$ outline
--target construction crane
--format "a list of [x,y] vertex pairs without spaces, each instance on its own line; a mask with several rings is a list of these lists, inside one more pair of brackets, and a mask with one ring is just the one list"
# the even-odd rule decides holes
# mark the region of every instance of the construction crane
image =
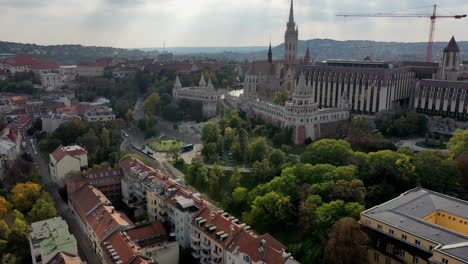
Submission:
[[359,52],[360,48],[361,49],[373,48],[384,47],[401,46],[403,44],[388,44],[384,45],[376,45],[362,46],[358,46],[352,47],[354,52],[353,53],[355,59],[357,59]]
[[347,17],[391,17],[414,18],[430,18],[430,26],[428,44],[427,48],[426,61],[431,63],[432,57],[432,50],[434,35],[435,27],[435,23],[437,18],[450,18],[459,19],[467,17],[467,14],[459,15],[437,15],[437,10],[438,6],[433,4],[433,10],[432,14],[406,14],[384,13],[355,13],[339,14],[336,16]]

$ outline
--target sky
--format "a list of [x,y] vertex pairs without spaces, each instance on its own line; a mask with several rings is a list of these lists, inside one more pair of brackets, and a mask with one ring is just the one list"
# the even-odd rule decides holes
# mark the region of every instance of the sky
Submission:
[[[272,46],[283,43],[285,26],[288,18],[290,0],[0,0],[0,40],[27,43],[35,43],[40,45],[75,44],[132,48],[161,47],[165,41],[167,47],[196,47],[267,46],[271,38]],[[468,0],[294,0],[295,21],[299,26],[299,39],[328,38],[340,40],[361,40],[423,42],[428,40],[429,18],[350,18],[336,17],[337,13],[362,13],[391,12],[426,14],[432,13],[431,5],[435,3],[440,4],[439,14],[444,15],[468,13]],[[453,34],[458,40],[468,40],[468,18],[457,20],[449,18],[437,19],[435,41],[448,41]]]

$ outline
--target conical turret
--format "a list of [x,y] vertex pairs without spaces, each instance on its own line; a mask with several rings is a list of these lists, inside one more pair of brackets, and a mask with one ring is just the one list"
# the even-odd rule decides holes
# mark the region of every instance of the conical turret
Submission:
[[304,64],[309,64],[311,62],[311,58],[310,54],[309,47],[307,47],[306,52],[304,58]]
[[214,87],[212,83],[211,78],[209,78],[208,82],[207,87],[211,89],[214,89]]
[[272,55],[271,40],[270,42],[268,56],[268,60],[271,64],[272,62]]
[[206,87],[206,82],[203,74],[202,72],[201,77],[199,83],[199,87]]
[[182,86],[178,75],[177,74],[176,79],[174,84],[174,88],[181,88]]

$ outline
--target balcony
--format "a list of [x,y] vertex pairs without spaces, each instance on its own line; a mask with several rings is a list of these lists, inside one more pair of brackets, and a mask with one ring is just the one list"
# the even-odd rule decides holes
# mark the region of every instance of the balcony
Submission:
[[191,240],[195,242],[200,242],[200,238],[194,234],[192,232],[191,236]]
[[209,244],[205,242],[204,241],[201,245],[203,249],[210,250],[211,248],[210,244]]
[[203,258],[200,260],[200,264],[211,264],[210,258]]
[[198,242],[193,241],[190,243],[192,248],[195,250],[200,250],[200,243]]
[[194,258],[197,259],[201,258],[201,254],[200,256],[199,251],[194,251],[191,253]]
[[218,259],[222,258],[222,254],[216,251],[212,251],[214,252],[211,252],[211,254],[213,258],[214,259],[218,258]]
[[207,250],[203,249],[200,251],[202,258],[207,258],[209,259],[211,257],[210,250]]

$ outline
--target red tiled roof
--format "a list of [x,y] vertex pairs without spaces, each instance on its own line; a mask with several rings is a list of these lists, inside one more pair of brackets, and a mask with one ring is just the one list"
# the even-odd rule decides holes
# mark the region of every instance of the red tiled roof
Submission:
[[18,122],[22,125],[24,126],[25,125],[32,120],[28,117],[26,116],[22,116],[18,118],[17,121]]
[[13,66],[32,66],[35,61],[35,60],[31,54],[18,54],[14,57],[10,58],[5,58],[3,61],[4,64],[7,64]]
[[85,185],[70,195],[70,200],[73,206],[82,219],[85,220],[87,215],[91,210],[96,208],[100,204],[111,204],[109,200],[105,197],[103,193],[90,185]]
[[74,156],[72,157],[84,154],[87,154],[87,151],[81,147],[77,146],[71,146],[74,148],[70,150],[66,148],[70,148],[68,147],[66,147],[60,146],[53,152],[51,154],[57,162],[67,155]]
[[[133,243],[129,244],[124,238],[122,233],[120,232],[115,232],[104,241],[110,243],[107,245],[103,246],[104,250],[107,250],[107,246],[112,246],[119,258],[117,259],[123,261],[123,263],[127,263],[132,259],[136,252],[139,248],[135,245]],[[107,253],[110,258],[112,258],[112,256],[108,253]],[[136,248],[132,248],[133,245]]]
[[115,210],[112,206],[108,205],[102,205],[92,213],[86,216],[86,220],[91,227],[94,231],[99,239],[102,240],[104,239],[115,231],[120,227],[124,226],[127,227],[133,225],[133,222],[123,213]]
[[[232,222],[228,217],[230,216],[224,216],[220,213],[213,210],[205,206],[199,213],[194,215],[193,218],[201,217],[207,220],[200,228],[194,220],[192,222],[192,226],[198,229],[206,235],[215,240],[219,244],[224,247],[227,243],[229,241],[232,239],[233,235],[237,233],[240,229],[239,224]],[[228,237],[222,241],[217,240],[217,237],[216,233],[224,230],[224,234],[228,234]],[[209,232],[204,228],[210,224],[216,226],[216,230]]]
[[167,233],[163,225],[160,221],[156,221],[149,224],[147,224],[127,230],[126,232],[129,237],[134,241],[147,239],[154,236],[161,235],[166,235]]
[[18,129],[13,127],[8,127],[10,128],[5,128],[3,135],[6,136],[12,141],[16,143],[19,137],[19,131]]
[[80,61],[79,66],[94,67],[105,67],[109,65],[112,61],[112,59],[105,58],[103,59],[99,59],[94,62],[81,62]]
[[132,264],[146,264],[150,263],[149,260],[140,256],[136,257],[132,262],[129,263]]
[[14,96],[9,98],[10,100],[15,102],[20,101],[24,101],[28,99],[28,97],[26,96]]
[[59,64],[55,62],[47,61],[37,61],[32,64],[32,68],[35,69],[57,69],[59,68]]

